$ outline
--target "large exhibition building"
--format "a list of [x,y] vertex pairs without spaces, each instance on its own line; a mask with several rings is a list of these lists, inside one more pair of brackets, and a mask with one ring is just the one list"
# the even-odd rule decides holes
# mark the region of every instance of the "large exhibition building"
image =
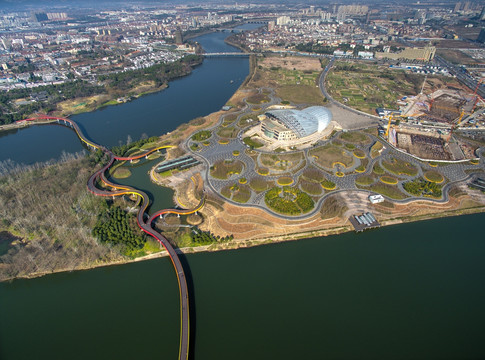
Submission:
[[332,120],[332,114],[328,109],[322,106],[314,106],[301,110],[289,109],[273,110],[267,111],[261,122],[261,131],[267,138],[275,140],[285,141],[298,139],[302,139],[325,130]]

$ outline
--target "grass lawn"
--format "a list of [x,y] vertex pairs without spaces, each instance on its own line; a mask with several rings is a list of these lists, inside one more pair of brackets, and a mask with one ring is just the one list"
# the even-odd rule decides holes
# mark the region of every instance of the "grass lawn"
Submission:
[[355,144],[366,144],[370,143],[370,139],[367,135],[362,132],[358,131],[352,131],[350,132],[343,132],[339,137],[341,140]]
[[396,175],[403,175],[416,176],[418,172],[418,169],[414,166],[413,165],[402,160],[397,158],[392,158],[390,161],[384,160],[381,162],[383,167],[388,171]]
[[380,151],[383,149],[383,145],[381,142],[377,141],[374,145],[372,145],[370,153],[371,158],[373,159],[380,155]]
[[346,151],[341,148],[331,144],[328,144],[311,150],[310,155],[315,157],[317,163],[322,166],[329,168],[332,168],[336,162],[343,164],[347,168],[351,166],[354,162],[354,158]]
[[404,194],[395,186],[378,182],[366,189],[368,189],[375,192],[383,195],[393,199],[397,199],[397,200],[406,198],[407,196]]
[[127,178],[131,176],[131,172],[129,169],[121,167],[118,167],[114,172],[112,176],[117,179],[122,179]]
[[225,179],[229,178],[233,174],[239,174],[243,171],[244,166],[242,162],[238,160],[228,161],[221,161],[223,160],[217,162],[211,166],[210,174],[215,178],[220,179]]
[[272,186],[274,186],[274,184],[272,181],[268,181],[263,178],[259,177],[254,177],[250,179],[249,184],[249,185],[254,191],[259,193],[268,189]]
[[375,178],[371,176],[367,175],[362,175],[364,176],[357,177],[355,181],[356,184],[364,186],[368,186],[374,183],[375,182]]
[[424,178],[428,181],[436,183],[442,183],[444,180],[444,178],[442,174],[436,171],[432,170],[429,170],[424,173]]

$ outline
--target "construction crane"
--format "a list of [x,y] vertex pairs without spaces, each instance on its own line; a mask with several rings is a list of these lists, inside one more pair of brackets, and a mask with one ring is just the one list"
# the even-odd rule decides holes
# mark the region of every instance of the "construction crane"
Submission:
[[385,135],[386,140],[388,137],[389,132],[391,123],[393,116],[391,113],[388,118],[388,123]]
[[481,100],[483,103],[483,100],[479,94],[477,92],[483,80],[483,78],[481,78],[477,83],[476,87],[475,88],[474,93],[473,93],[476,98],[476,99],[472,108],[471,113],[473,113],[479,100]]

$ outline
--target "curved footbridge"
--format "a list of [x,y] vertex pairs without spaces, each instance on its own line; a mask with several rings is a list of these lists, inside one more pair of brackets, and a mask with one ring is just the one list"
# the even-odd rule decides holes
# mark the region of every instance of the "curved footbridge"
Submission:
[[[181,330],[180,335],[179,360],[187,360],[189,352],[189,334],[190,330],[189,321],[189,300],[187,283],[184,270],[176,251],[164,236],[152,228],[152,223],[156,217],[167,213],[182,215],[186,215],[194,213],[201,209],[205,202],[204,195],[199,204],[193,209],[165,209],[157,212],[145,221],[145,213],[149,205],[149,198],[147,194],[134,188],[111,183],[106,177],[105,173],[111,167],[115,160],[128,161],[139,159],[147,156],[154,152],[172,146],[164,146],[156,148],[141,154],[130,157],[122,157],[116,156],[109,150],[103,146],[95,143],[85,137],[77,124],[72,120],[65,118],[46,116],[39,116],[41,117],[27,119],[16,122],[21,123],[25,122],[29,123],[41,120],[62,123],[73,128],[80,140],[93,149],[99,149],[106,153],[109,157],[108,163],[90,177],[87,184],[88,190],[95,195],[109,197],[128,195],[136,195],[142,200],[140,208],[137,215],[137,221],[138,225],[143,231],[156,239],[165,248],[169,255],[175,269],[179,287],[180,299]],[[109,188],[113,190],[101,189],[96,186],[99,181],[103,183],[105,188]]]

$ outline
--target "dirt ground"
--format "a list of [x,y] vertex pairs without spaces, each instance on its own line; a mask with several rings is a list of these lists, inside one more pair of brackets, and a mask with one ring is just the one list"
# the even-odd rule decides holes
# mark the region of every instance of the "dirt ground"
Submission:
[[267,57],[257,63],[265,68],[278,67],[290,70],[296,69],[302,71],[321,71],[321,65],[319,60],[314,58],[300,57],[287,57],[283,58],[279,57]]

